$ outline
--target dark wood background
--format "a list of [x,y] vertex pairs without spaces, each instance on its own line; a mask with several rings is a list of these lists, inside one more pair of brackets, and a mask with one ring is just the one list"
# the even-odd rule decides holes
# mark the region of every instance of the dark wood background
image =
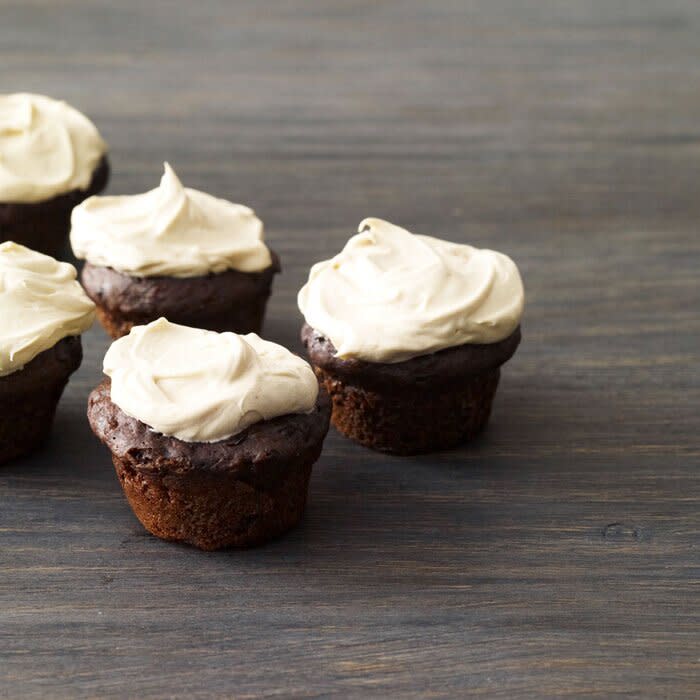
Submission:
[[90,114],[112,146],[112,193],[135,193],[155,186],[167,158],[188,184],[253,206],[266,223],[270,244],[281,254],[285,271],[275,287],[265,335],[298,348],[295,294],[312,262],[336,252],[365,215],[384,217],[420,232],[504,250],[520,264],[528,295],[523,345],[503,375],[491,426],[477,445],[410,460],[379,456],[330,433],[312,480],[307,516],[296,532],[259,550],[206,554],[145,535],[124,501],[108,456],[91,434],[84,417],[87,391],[98,382],[107,339],[99,328],[85,336],[86,358],[63,398],[50,445],[36,456],[0,469],[0,698],[77,697],[340,696],[439,697],[697,697],[700,693],[700,357],[700,4],[695,0],[551,2],[544,0],[192,2],[0,0],[0,91],[33,90],[64,98]]

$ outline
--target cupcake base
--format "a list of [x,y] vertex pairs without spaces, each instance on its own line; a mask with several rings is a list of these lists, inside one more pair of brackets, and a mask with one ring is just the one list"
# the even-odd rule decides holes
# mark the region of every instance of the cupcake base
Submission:
[[108,182],[110,169],[107,158],[103,157],[94,172],[91,181],[86,190],[74,190],[45,201],[26,203],[0,202],[0,242],[10,240],[53,257],[61,257],[70,229],[71,210],[87,198],[104,190]]
[[81,282],[87,294],[96,303],[98,319],[109,335],[115,339],[127,334],[134,325],[144,325],[163,316],[172,322],[220,332],[231,331],[243,334],[252,332],[260,333],[274,275],[280,271],[279,259],[273,254],[273,264],[262,272],[248,273],[232,270],[195,277],[181,278],[163,276],[137,277],[108,268],[87,263],[81,273]]
[[82,358],[82,345],[79,337],[67,337],[37,356],[22,369],[0,378],[0,464],[29,453],[41,446],[49,436],[57,405],[70,376],[80,365]]
[[215,550],[228,547],[249,547],[263,543],[282,534],[295,526],[303,514],[313,462],[318,458],[318,454],[308,454],[304,460],[288,464],[288,474],[273,491],[258,490],[244,481],[237,480],[224,473],[200,473],[165,477],[160,474],[138,469],[129,458],[112,457],[120,483],[136,517],[150,533],[166,541],[184,542],[204,550]]
[[521,337],[519,328],[503,341],[487,345],[466,344],[396,363],[379,363],[339,358],[331,341],[307,324],[303,327],[301,337],[317,376],[331,397],[333,406],[332,422],[341,433],[365,446],[384,452],[405,455],[446,449],[475,438],[487,424],[500,375],[500,366],[514,354]]
[[204,550],[260,545],[297,525],[304,511],[312,465],[319,458],[329,423],[330,401],[322,391],[316,407],[311,414],[294,414],[256,423],[240,434],[216,443],[189,443],[154,432],[142,422],[125,414],[110,400],[110,381],[106,380],[91,393],[88,406],[88,417],[93,431],[111,449],[114,466],[125,494],[137,518],[147,530],[161,539],[187,543]]
[[500,375],[498,368],[473,376],[459,386],[454,385],[439,387],[432,391],[402,391],[387,393],[352,385],[316,367],[316,374],[331,397],[333,406],[332,424],[344,435],[371,449],[401,455],[415,454],[445,449],[470,440],[477,436],[487,424]]

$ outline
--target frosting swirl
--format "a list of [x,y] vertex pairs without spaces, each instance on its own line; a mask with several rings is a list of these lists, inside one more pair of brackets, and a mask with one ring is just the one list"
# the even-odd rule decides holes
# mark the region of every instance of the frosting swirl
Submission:
[[97,165],[107,149],[94,124],[80,112],[67,104],[44,96],[26,93],[0,95],[0,202],[30,203],[47,200],[76,189],[87,190]]
[[80,335],[93,323],[95,307],[76,280],[76,271],[74,267],[15,243],[8,241],[0,244],[0,307],[2,315],[0,326],[0,376],[4,376],[21,369],[36,356],[54,345],[66,336]]
[[171,167],[166,163],[159,187],[144,194],[129,196],[90,197],[72,211],[71,242],[75,255],[93,264],[112,268],[118,271],[142,277],[161,275],[180,277],[191,277],[232,269],[244,272],[259,272],[272,264],[270,252],[263,241],[263,225],[252,209],[183,186]]
[[524,304],[524,291],[517,267],[509,257],[497,252],[454,243],[423,235],[416,235],[380,219],[369,218],[360,223],[359,231],[334,258],[316,264],[312,267],[308,281],[298,294],[298,305],[308,324],[330,338],[340,358],[356,358],[374,362],[393,363],[466,343],[485,344],[497,342],[509,336],[519,324]]
[[188,442],[215,442],[235,435],[254,423],[290,413],[307,413],[314,409],[318,393],[318,383],[312,370],[306,362],[280,345],[263,340],[255,334],[239,335],[230,332],[220,333],[173,324],[161,318],[147,325],[134,327],[130,333],[114,342],[104,357],[104,371],[111,379],[111,400],[128,415],[141,421],[157,432]]

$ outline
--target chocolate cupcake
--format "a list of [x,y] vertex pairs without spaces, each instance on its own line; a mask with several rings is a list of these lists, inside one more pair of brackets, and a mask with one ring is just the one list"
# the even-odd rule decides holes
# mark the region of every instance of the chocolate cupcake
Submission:
[[502,365],[513,355],[519,343],[524,294],[519,272],[511,259],[502,254],[412,233],[379,219],[366,219],[338,256],[313,266],[308,282],[299,292],[298,304],[306,320],[301,337],[317,375],[332,398],[332,422],[340,432],[370,448],[396,454],[411,454],[448,448],[477,436],[487,424]]
[[71,210],[86,198],[102,191],[107,184],[109,173],[107,147],[93,123],[78,111],[63,102],[39,95],[20,93],[0,96],[0,241],[11,240],[50,255],[57,256],[62,252],[70,227]]
[[81,275],[82,284],[97,306],[98,319],[113,338],[124,336],[134,325],[144,325],[162,316],[176,323],[222,332],[260,332],[274,274],[280,271],[279,259],[263,242],[263,225],[251,209],[183,186],[167,162],[160,186],[142,195],[90,198],[73,211],[71,241],[76,256],[87,261]]
[[0,463],[28,453],[42,444],[49,435],[57,405],[69,377],[79,367],[82,357],[80,336],[94,321],[94,305],[86,296],[76,279],[76,270],[71,266],[12,242],[0,243],[0,397]]
[[96,436],[110,449],[119,480],[135,515],[149,532],[165,540],[189,543],[204,550],[258,545],[292,528],[303,515],[312,465],[318,459],[329,424],[330,403],[307,363],[282,347],[251,334],[243,336],[189,328],[160,319],[145,326],[134,327],[129,335],[115,341],[105,356],[104,371],[109,377],[90,394],[87,417]]

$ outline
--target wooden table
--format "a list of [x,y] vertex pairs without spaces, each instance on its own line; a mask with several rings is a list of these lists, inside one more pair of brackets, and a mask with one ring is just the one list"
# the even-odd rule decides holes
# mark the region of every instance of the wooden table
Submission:
[[421,458],[389,458],[361,449],[332,431],[312,479],[308,512],[299,529],[262,549],[208,554],[162,542],[144,533],[124,500],[108,455],[93,437],[84,418],[87,393],[98,381],[107,338],[98,328],[85,336],[86,358],[63,398],[51,443],[38,454],[0,469],[0,698],[273,696],[496,697],[698,697],[700,693],[700,372],[700,98],[700,5],[694,0],[555,2],[529,0],[201,2],[1,0],[0,89],[31,90],[65,98],[93,117],[112,147],[112,193],[136,193],[155,186],[166,158],[189,185],[254,206],[284,264],[269,311],[266,337],[299,348],[295,294],[312,263],[337,251],[366,215],[383,217],[420,232],[506,251],[520,264],[528,296],[521,348],[504,372],[491,427],[475,445]]

